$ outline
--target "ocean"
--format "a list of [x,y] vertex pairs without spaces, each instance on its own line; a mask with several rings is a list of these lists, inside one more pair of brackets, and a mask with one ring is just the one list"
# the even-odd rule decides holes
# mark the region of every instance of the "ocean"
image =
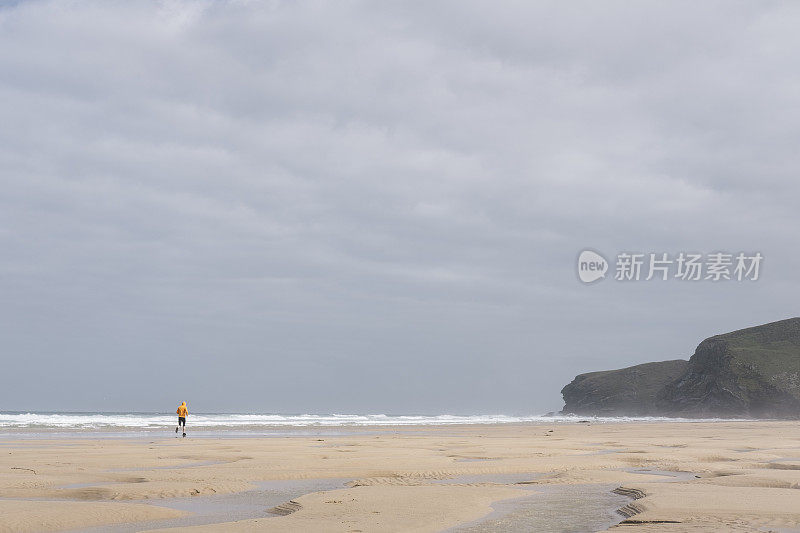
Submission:
[[[678,422],[715,421],[719,419],[686,419],[655,417],[590,417],[555,415],[536,415],[516,416],[497,414],[457,415],[444,414],[436,415],[338,414],[260,414],[228,413],[191,413],[187,421],[188,429],[205,433],[266,434],[283,434],[311,429],[360,428],[392,426],[451,426],[485,424],[571,423]],[[81,434],[117,432],[122,434],[159,432],[175,428],[176,414],[156,413],[48,412],[0,412],[0,435],[10,433],[60,433],[67,432]]]

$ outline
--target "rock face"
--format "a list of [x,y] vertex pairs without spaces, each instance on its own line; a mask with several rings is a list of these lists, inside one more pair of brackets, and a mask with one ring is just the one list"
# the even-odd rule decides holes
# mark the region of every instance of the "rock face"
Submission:
[[685,374],[689,366],[689,362],[685,360],[670,361],[647,363],[617,370],[593,372],[579,375],[561,391],[566,404],[562,413],[604,416],[635,416],[650,415],[655,412],[658,395],[666,386]]
[[661,391],[657,402],[658,410],[679,416],[709,416],[763,418],[797,418],[800,414],[800,318],[794,318],[712,337],[703,341],[692,355],[687,373]]
[[562,412],[589,415],[650,415],[694,417],[767,418],[800,418],[800,318],[793,318],[712,337],[703,341],[688,362],[680,360],[645,364],[623,369],[579,375],[561,391],[566,404]]

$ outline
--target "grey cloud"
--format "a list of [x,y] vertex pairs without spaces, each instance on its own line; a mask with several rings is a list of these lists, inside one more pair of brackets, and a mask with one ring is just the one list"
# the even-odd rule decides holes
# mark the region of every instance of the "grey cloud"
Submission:
[[[795,64],[797,7],[789,3],[478,3],[431,3],[71,2],[31,1],[0,6],[0,287],[5,361],[11,376],[0,394],[0,408],[158,409],[178,395],[204,402],[200,410],[316,411],[539,412],[560,408],[559,387],[578,372],[688,354],[699,340],[713,333],[795,315],[797,195],[797,71]],[[577,252],[588,245],[602,251],[761,250],[767,257],[762,281],[749,285],[604,284],[591,288],[578,285],[573,270]]]

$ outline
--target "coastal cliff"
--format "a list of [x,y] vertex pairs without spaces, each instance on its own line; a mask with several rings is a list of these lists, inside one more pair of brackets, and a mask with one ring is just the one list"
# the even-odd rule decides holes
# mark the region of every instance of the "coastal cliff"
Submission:
[[579,375],[561,391],[566,404],[562,413],[618,416],[638,416],[649,415],[655,412],[658,395],[666,386],[685,374],[689,364],[685,359],[668,361],[647,363],[617,370],[593,372]]
[[621,369],[581,374],[561,390],[566,405],[562,413],[605,416],[648,415],[692,417],[767,418],[800,418],[800,318],[793,318],[711,337],[700,343],[689,361],[677,360],[643,364]]

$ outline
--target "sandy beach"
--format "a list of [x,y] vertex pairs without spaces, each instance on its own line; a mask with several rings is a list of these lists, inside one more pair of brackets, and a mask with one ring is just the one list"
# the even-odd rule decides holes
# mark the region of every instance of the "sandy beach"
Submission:
[[[566,516],[556,517],[552,530],[570,530],[569,510],[583,506],[579,488],[605,494],[615,489],[624,515],[606,508],[606,527],[623,531],[789,531],[800,526],[800,427],[794,422],[604,423],[448,427],[360,428],[345,436],[290,436],[247,438],[124,438],[120,439],[0,438],[0,531],[118,530],[241,531],[441,531],[467,524],[475,530],[493,530],[489,518],[520,505],[536,505],[536,499],[551,494],[554,488],[564,494]],[[270,486],[280,500],[283,484],[291,489],[287,501],[258,501]],[[237,517],[234,503],[249,495],[251,508]],[[192,516],[215,504],[222,510],[192,522]],[[504,520],[514,528],[514,513]]]

